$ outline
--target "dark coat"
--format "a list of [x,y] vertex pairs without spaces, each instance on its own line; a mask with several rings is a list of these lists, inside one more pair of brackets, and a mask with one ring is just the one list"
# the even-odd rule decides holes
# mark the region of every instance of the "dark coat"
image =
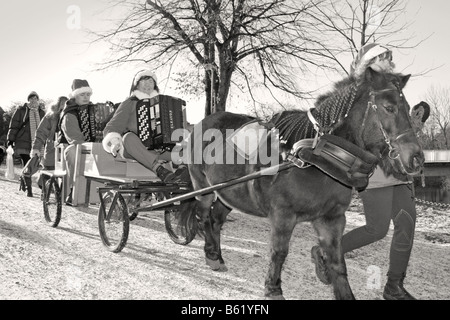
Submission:
[[[24,104],[23,106],[17,108],[13,115],[11,119],[7,136],[7,141],[15,142],[15,149],[18,149],[28,151],[28,154],[31,150],[32,142],[35,137],[31,137],[31,132],[29,122],[29,111],[28,104]],[[39,115],[41,119],[45,116],[45,111],[39,108]]]
[[41,150],[44,146],[45,148],[42,162],[44,166],[55,166],[55,149],[54,144],[55,134],[58,124],[60,113],[50,112],[44,116],[39,125],[36,131],[36,135],[31,149]]
[[77,105],[73,98],[66,102],[66,104],[61,114],[58,126],[68,144],[77,144],[85,142],[95,142],[95,120],[93,114],[90,113],[89,122],[90,135],[90,139],[86,139],[83,135],[81,125],[80,112],[81,108],[87,108],[93,112],[93,105],[91,102],[87,105],[81,106]]

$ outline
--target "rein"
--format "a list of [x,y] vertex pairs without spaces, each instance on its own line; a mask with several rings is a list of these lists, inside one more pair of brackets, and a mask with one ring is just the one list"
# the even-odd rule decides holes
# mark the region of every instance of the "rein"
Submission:
[[384,137],[384,141],[387,145],[389,150],[388,157],[392,160],[397,161],[400,165],[402,172],[406,174],[410,175],[405,169],[403,164],[400,159],[400,154],[397,149],[391,144],[410,134],[415,134],[412,128],[400,133],[397,137],[392,140],[387,133],[381,121],[380,116],[378,112],[378,107],[376,104],[375,99],[377,95],[386,92],[396,90],[401,98],[403,107],[405,106],[404,101],[404,96],[401,90],[397,87],[398,88],[394,88],[379,90],[373,90],[368,93],[370,97],[364,116],[361,128],[361,137],[365,129],[365,125],[368,115],[370,109],[374,110],[379,127]]

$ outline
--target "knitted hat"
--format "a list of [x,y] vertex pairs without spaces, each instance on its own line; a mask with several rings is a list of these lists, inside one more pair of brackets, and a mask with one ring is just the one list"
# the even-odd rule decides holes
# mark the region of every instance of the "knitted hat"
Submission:
[[367,68],[371,63],[372,59],[384,53],[391,52],[389,49],[378,44],[374,43],[369,43],[371,44],[367,44],[360,49],[357,55],[351,65],[350,70],[350,74],[352,74],[356,77],[358,77],[364,73]]
[[72,85],[72,91],[69,95],[70,98],[72,98],[79,94],[88,92],[92,94],[92,90],[89,85],[87,81],[88,80],[74,79]]
[[151,71],[147,69],[145,69],[136,73],[133,80],[133,86],[136,86],[140,79],[145,76],[150,76],[155,82],[156,85],[157,83],[157,78],[155,74]]
[[39,98],[38,94],[34,91],[33,91],[28,95],[27,100],[28,102],[30,99],[31,98],[34,96],[35,97],[39,100]]

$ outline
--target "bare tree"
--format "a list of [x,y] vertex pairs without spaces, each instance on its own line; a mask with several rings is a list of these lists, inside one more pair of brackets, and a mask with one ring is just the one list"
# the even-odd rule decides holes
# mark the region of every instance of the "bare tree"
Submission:
[[[327,0],[327,4],[316,5],[314,10],[309,10],[308,13],[311,14],[311,18],[317,21],[317,28],[323,35],[327,41],[322,42],[329,55],[329,58],[337,64],[343,73],[348,74],[349,70],[349,66],[343,62],[348,60],[348,56],[354,58],[361,47],[370,42],[376,42],[388,45],[392,48],[403,49],[410,49],[416,47],[426,40],[429,36],[423,39],[415,40],[416,36],[408,31],[409,27],[415,22],[413,21],[407,22],[404,16],[406,9],[407,1],[403,0]],[[430,69],[419,73],[423,74],[432,70]]]
[[435,86],[431,86],[427,91],[423,99],[430,105],[430,118],[425,125],[427,133],[432,140],[433,148],[438,149],[445,149],[449,150],[450,143],[449,139],[450,129],[450,87]]
[[262,91],[276,100],[276,92],[280,90],[296,97],[300,97],[307,92],[298,89],[296,78],[312,67],[333,68],[330,63],[323,62],[329,57],[319,40],[315,24],[311,22],[307,12],[313,8],[320,6],[324,0],[191,0],[150,0],[142,1],[118,1],[116,5],[129,6],[129,13],[120,20],[118,25],[112,30],[95,34],[95,41],[109,41],[116,55],[104,63],[100,68],[107,68],[118,64],[140,61],[153,64],[156,69],[182,63],[184,68],[179,74],[179,87],[191,93],[198,93],[198,88],[203,87],[206,98],[205,115],[225,109],[228,96],[232,85],[249,93],[254,101],[258,101]]

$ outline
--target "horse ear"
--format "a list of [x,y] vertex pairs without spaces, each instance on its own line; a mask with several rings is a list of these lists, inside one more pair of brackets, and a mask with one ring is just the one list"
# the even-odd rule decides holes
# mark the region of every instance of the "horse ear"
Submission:
[[400,87],[403,89],[405,87],[411,76],[411,74],[406,75],[402,76],[400,78]]
[[370,67],[367,67],[365,72],[364,76],[366,80],[366,81],[370,82],[374,81],[374,80],[378,74],[378,72],[374,70]]

